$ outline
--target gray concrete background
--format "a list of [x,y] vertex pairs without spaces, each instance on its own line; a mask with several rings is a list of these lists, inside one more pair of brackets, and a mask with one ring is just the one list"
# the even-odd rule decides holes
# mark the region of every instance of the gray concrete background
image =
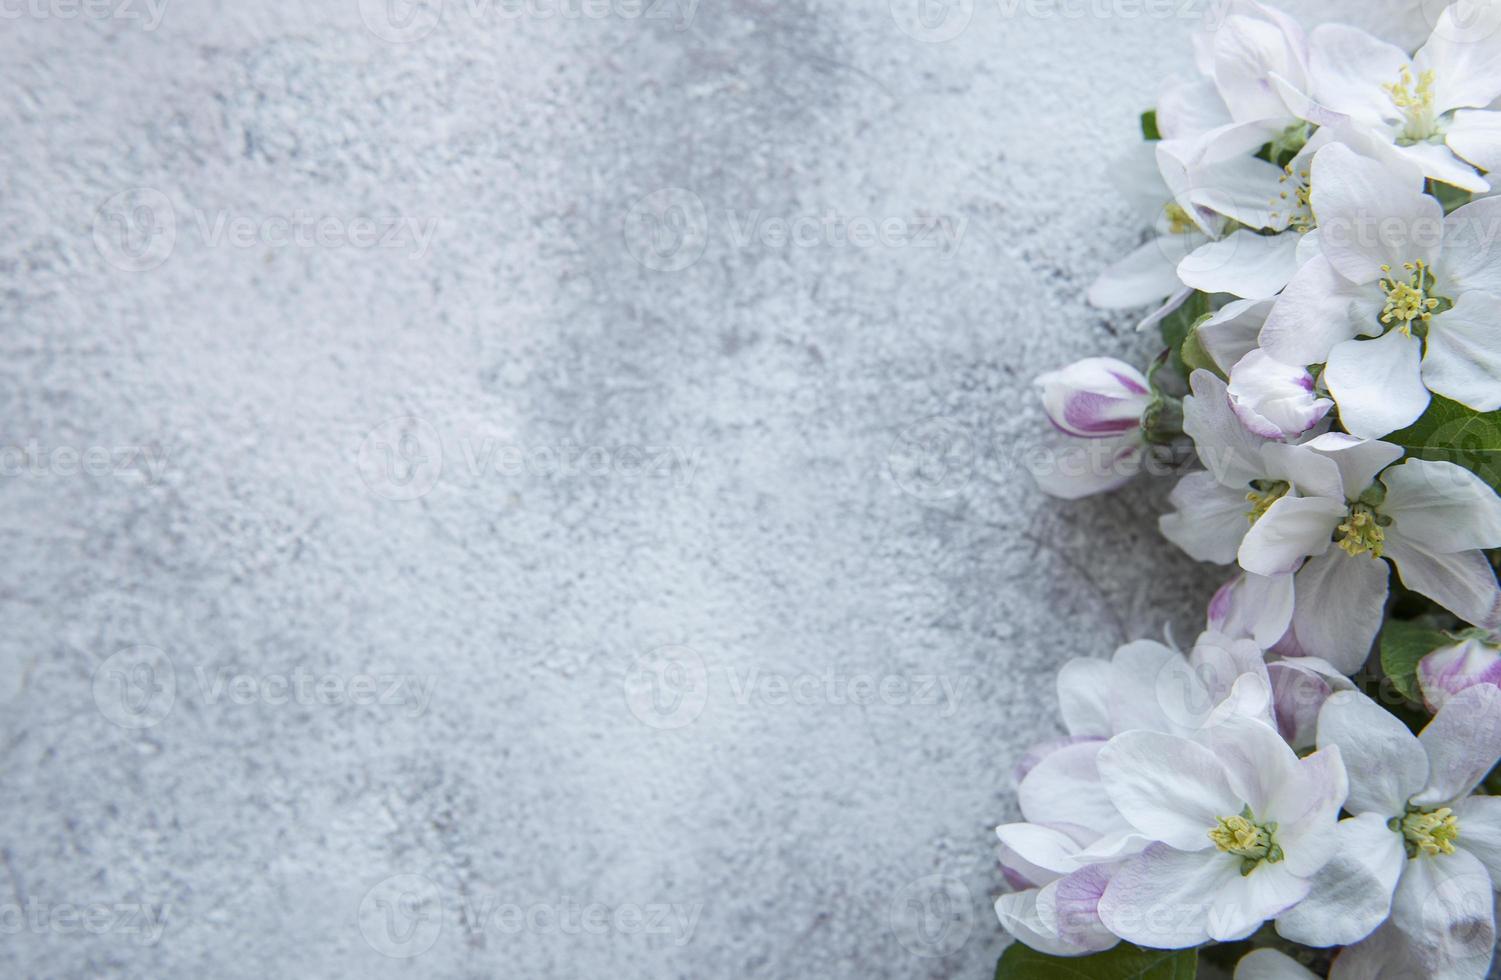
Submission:
[[[1008,770],[1025,745],[1057,732],[1051,679],[1060,663],[1172,625],[1183,635],[1218,579],[1177,556],[1153,529],[1154,487],[1073,505],[1043,499],[1017,464],[1043,430],[1027,382],[1037,372],[1090,353],[1146,354],[1124,318],[1084,306],[1088,281],[1140,236],[1104,175],[1166,75],[1188,70],[1188,18],[1136,15],[1130,1],[1079,20],[994,0],[959,6],[935,33],[913,28],[915,4],[662,0],[642,19],[622,0],[596,18],[456,0],[401,41],[379,3],[27,1],[5,6],[0,151],[0,417],[3,421],[0,730],[0,974],[54,977],[987,977],[1006,940],[993,921],[993,825],[1016,817]],[[1379,24],[1380,4],[1295,6]],[[885,244],[851,243],[861,220],[888,224]]]

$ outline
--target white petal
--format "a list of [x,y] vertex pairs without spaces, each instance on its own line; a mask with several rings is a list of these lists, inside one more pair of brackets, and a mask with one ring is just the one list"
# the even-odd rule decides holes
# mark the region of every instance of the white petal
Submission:
[[1192,732],[1192,720],[1171,714],[1159,694],[1163,681],[1184,685],[1185,696],[1195,701],[1203,701],[1209,695],[1196,677],[1183,674],[1187,661],[1181,653],[1160,643],[1144,640],[1125,644],[1116,650],[1111,659],[1112,678],[1109,688],[1111,733],[1118,733],[1136,729],[1186,735]]
[[1439,980],[1424,973],[1424,968],[1414,958],[1411,945],[1389,920],[1362,942],[1346,948],[1336,957],[1330,973],[1330,980],[1407,980],[1424,976],[1430,980]]
[[1279,224],[1270,214],[1283,188],[1284,169],[1253,156],[1241,155],[1197,170],[1189,196],[1193,203],[1235,220],[1248,228],[1257,229],[1273,227],[1280,231],[1288,225],[1285,219]]
[[1064,823],[1101,831],[1119,826],[1120,820],[1115,809],[1102,791],[1097,761],[1105,743],[1088,742],[1059,749],[1041,760],[1018,785],[1017,796],[1021,812],[1027,821],[1040,824]]
[[1333,408],[1333,401],[1315,396],[1313,377],[1301,366],[1290,366],[1277,361],[1259,349],[1250,352],[1235,365],[1230,375],[1229,396],[1240,420],[1255,433],[1269,439],[1279,439],[1299,435],[1316,425]]
[[1170,244],[1154,239],[1136,249],[1102,273],[1089,290],[1087,300],[1094,306],[1107,309],[1132,308],[1158,303],[1179,288],[1176,267],[1180,257],[1174,254]]
[[1069,734],[1077,736],[1109,736],[1113,733],[1110,727],[1110,690],[1113,671],[1109,662],[1095,659],[1077,658],[1065,664],[1058,674],[1057,689],[1062,717]]
[[1410,64],[1405,52],[1356,28],[1340,24],[1324,24],[1315,28],[1310,35],[1310,74],[1312,78],[1312,95],[1323,105],[1350,116],[1364,126],[1379,125],[1383,116],[1391,112],[1391,99],[1381,87],[1381,81],[1396,80],[1400,71]]
[[1356,285],[1337,273],[1326,256],[1321,254],[1300,268],[1274,305],[1260,334],[1260,343],[1271,356],[1284,363],[1302,365],[1324,363],[1335,346],[1373,328],[1382,305],[1379,288]]
[[[1214,51],[1214,75],[1217,87],[1235,119],[1241,121],[1276,119],[1290,115],[1288,108],[1269,82],[1269,75],[1275,73],[1300,88],[1307,88],[1306,41],[1299,27],[1271,19],[1233,15],[1225,19],[1215,36]],[[1289,27],[1298,33],[1290,37]]]
[[1269,649],[1281,639],[1291,625],[1294,608],[1293,575],[1263,576],[1242,572],[1220,589],[1211,600],[1208,611],[1208,628],[1232,637],[1249,637],[1263,649]]
[[1212,83],[1207,80],[1196,80],[1188,83],[1180,83],[1166,88],[1158,99],[1157,114],[1159,131],[1165,140],[1179,140],[1192,138],[1232,122],[1229,111]]
[[1469,688],[1451,697],[1418,736],[1428,755],[1430,766],[1429,779],[1424,789],[1412,799],[1414,803],[1423,806],[1446,804],[1469,794],[1501,758],[1501,690],[1487,684]]
[[1385,815],[1366,813],[1338,823],[1336,850],[1330,861],[1314,876],[1309,898],[1277,919],[1277,932],[1288,940],[1316,947],[1353,944],[1371,934],[1389,915],[1393,893],[1407,859],[1401,835],[1389,829]]
[[1491,189],[1488,181],[1477,174],[1472,166],[1458,157],[1447,146],[1429,143],[1393,146],[1393,153],[1421,171],[1426,177],[1475,193],[1486,193]]
[[997,835],[1004,847],[1022,863],[1055,875],[1071,873],[1081,867],[1077,857],[1081,847],[1074,837],[1060,829],[1033,823],[1013,823],[996,827]]
[[1237,556],[1241,567],[1256,574],[1273,575],[1294,570],[1304,557],[1319,555],[1328,550],[1334,532],[1347,512],[1345,502],[1324,497],[1296,497],[1286,496],[1275,502],[1251,528],[1242,541]]
[[1501,31],[1501,10],[1486,0],[1467,2],[1463,0],[1444,9],[1428,42],[1419,50],[1414,59],[1414,69],[1419,72],[1430,69],[1435,71],[1435,110],[1441,113],[1459,107],[1484,107],[1501,95],[1501,44],[1497,44],[1497,33]]
[[1240,859],[1217,851],[1201,852],[1176,851],[1164,844],[1156,844],[1124,864],[1112,878],[1099,905],[1100,916],[1110,932],[1139,945],[1152,948],[1186,948],[1210,941],[1209,916],[1216,895],[1240,877]]
[[1501,197],[1486,197],[1472,202],[1456,210],[1446,218],[1444,246],[1440,271],[1446,294],[1455,297],[1474,289],[1501,295]]
[[[1044,922],[1038,910],[1039,889],[1030,889],[1001,895],[996,901],[995,910],[1001,926],[1018,940],[1030,948],[1051,956],[1069,956],[1078,955],[1080,951],[1059,937],[1056,932],[1049,924]],[[1048,888],[1056,888],[1053,883]]]
[[1246,938],[1268,920],[1279,916],[1305,899],[1311,888],[1310,879],[1293,875],[1284,863],[1261,863],[1250,874],[1233,878],[1216,896],[1209,914],[1209,931],[1211,939],[1218,942],[1230,942]]
[[1344,497],[1354,500],[1375,481],[1378,475],[1403,456],[1403,448],[1390,443],[1360,439],[1344,433],[1332,432],[1317,437],[1303,444],[1308,448],[1332,460],[1339,469]]
[[1486,868],[1491,876],[1493,888],[1501,889],[1501,797],[1483,796],[1476,795],[1465,798],[1454,805],[1454,811],[1460,827],[1460,837],[1458,845],[1477,857]]
[[1453,854],[1409,860],[1395,894],[1391,922],[1407,942],[1414,956],[1424,969],[1423,977],[1485,977],[1492,957],[1494,942],[1494,900],[1489,873],[1477,858],[1461,848]]
[[1290,957],[1280,951],[1268,948],[1255,949],[1240,959],[1236,967],[1233,980],[1319,980],[1316,974],[1299,964]]
[[1481,169],[1492,172],[1501,167],[1501,113],[1490,111],[1460,110],[1454,117],[1445,136],[1445,140],[1450,149],[1461,158]]
[[1257,348],[1259,333],[1272,307],[1274,300],[1233,300],[1197,327],[1197,335],[1200,343],[1222,371],[1228,374],[1231,368],[1248,353]]
[[1311,656],[1323,658],[1344,674],[1356,674],[1367,660],[1381,622],[1389,587],[1389,568],[1386,562],[1365,555],[1351,556],[1341,548],[1331,548],[1323,555],[1309,560],[1295,576],[1297,602],[1293,619],[1294,632],[1303,651]]
[[1159,527],[1163,535],[1196,560],[1225,564],[1234,563],[1249,526],[1247,519],[1248,505],[1245,491],[1231,489],[1222,485],[1208,472],[1194,472],[1182,478],[1168,499],[1175,510],[1160,517]]
[[1099,775],[1110,800],[1123,817],[1142,834],[1188,852],[1214,847],[1207,834],[1221,816],[1238,814],[1244,805],[1232,791],[1223,765],[1207,747],[1184,738],[1145,731],[1130,731],[1113,738],[1099,753]]
[[1266,474],[1270,478],[1290,483],[1301,495],[1326,497],[1341,501],[1345,499],[1340,469],[1333,460],[1302,445],[1291,445],[1280,443],[1267,443],[1262,452]]
[[1249,432],[1237,417],[1230,402],[1226,383],[1207,370],[1193,371],[1190,382],[1193,393],[1184,400],[1184,430],[1194,441],[1200,460],[1209,472],[1222,484],[1245,492],[1251,482],[1264,476],[1261,449],[1266,440]]
[[1452,553],[1434,553],[1418,542],[1388,528],[1383,554],[1396,565],[1402,583],[1408,588],[1428,597],[1471,624],[1493,629],[1501,627],[1501,591],[1492,567],[1481,550]]
[[1334,849],[1338,815],[1348,796],[1348,778],[1338,746],[1329,746],[1295,761],[1293,773],[1283,782],[1269,785],[1273,795],[1264,811],[1265,817],[1279,822],[1278,839],[1284,848],[1286,869],[1300,877],[1310,877],[1322,867]]
[[1450,462],[1410,459],[1384,472],[1381,479],[1388,492],[1380,511],[1392,519],[1394,529],[1407,539],[1421,542],[1426,550],[1443,554],[1472,549],[1501,547],[1501,499],[1491,487],[1469,470]]
[[1404,814],[1407,800],[1425,786],[1429,777],[1429,757],[1420,741],[1393,715],[1360,692],[1338,692],[1329,698],[1320,714],[1318,742],[1320,747],[1339,746],[1349,780],[1349,795],[1345,808],[1353,814],[1374,813],[1385,819]]
[[1501,296],[1475,291],[1462,294],[1453,309],[1432,318],[1426,356],[1422,364],[1422,377],[1430,389],[1478,411],[1489,412],[1501,408],[1501,323],[1496,315],[1501,306]]
[[1386,274],[1383,266],[1399,270],[1404,263],[1422,260],[1431,265],[1441,249],[1444,229],[1443,208],[1435,198],[1424,193],[1423,185],[1406,170],[1393,168],[1339,143],[1332,143],[1314,155],[1311,203],[1319,219],[1321,251],[1337,272],[1358,285],[1375,283]]
[[1375,340],[1349,340],[1338,345],[1330,352],[1323,378],[1339,407],[1341,422],[1350,433],[1359,437],[1375,439],[1411,425],[1423,414],[1432,398],[1423,381],[1422,346],[1419,340],[1394,330]]
[[1303,815],[1303,811],[1314,804],[1311,794],[1315,788],[1301,769],[1298,757],[1269,724],[1247,718],[1227,717],[1209,733],[1214,755],[1219,759],[1235,799],[1250,807],[1257,817],[1289,823]]
[[1290,233],[1267,236],[1243,229],[1227,237],[1201,246],[1179,264],[1177,274],[1183,283],[1206,293],[1225,293],[1249,299],[1262,299],[1274,296],[1284,288],[1297,270],[1297,235]]
[[1194,291],[1187,287],[1181,287],[1172,294],[1158,307],[1138,321],[1136,328],[1137,332],[1153,330],[1170,315],[1179,309],[1194,295]]

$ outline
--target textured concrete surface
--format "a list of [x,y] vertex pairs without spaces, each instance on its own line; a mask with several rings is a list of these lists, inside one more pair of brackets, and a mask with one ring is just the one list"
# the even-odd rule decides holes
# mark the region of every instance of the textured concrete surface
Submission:
[[[1041,427],[1026,381],[1039,371],[1097,351],[1147,353],[1128,321],[1085,308],[1091,276],[1139,238],[1104,173],[1167,74],[1187,70],[1190,20],[1117,3],[1075,20],[1050,7],[985,0],[917,14],[917,3],[660,0],[651,5],[458,0],[391,22],[382,2],[28,0],[5,6],[0,144],[0,376],[4,793],[0,793],[0,974],[57,977],[985,977],[1006,941],[993,922],[993,825],[1016,816],[1008,770],[1025,745],[1056,732],[1051,676],[1067,656],[1102,655],[1127,637],[1189,631],[1216,580],[1175,555],[1151,527],[1154,487],[1073,505],[1043,499],[1018,466]],[[1355,1],[1295,7],[1305,18],[1357,12]]]

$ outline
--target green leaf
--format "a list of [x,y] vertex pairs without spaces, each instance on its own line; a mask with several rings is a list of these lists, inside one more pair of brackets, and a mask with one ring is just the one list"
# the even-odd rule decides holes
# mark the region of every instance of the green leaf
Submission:
[[1155,108],[1142,113],[1141,118],[1141,128],[1145,141],[1158,141],[1162,139],[1157,122],[1157,113]]
[[1389,620],[1383,628],[1380,640],[1380,652],[1383,671],[1402,695],[1415,702],[1422,702],[1422,697],[1416,675],[1418,664],[1429,652],[1453,642],[1442,631],[1425,627],[1419,623],[1401,620]]
[[1182,348],[1193,329],[1202,318],[1210,312],[1209,306],[1210,296],[1201,292],[1195,292],[1177,309],[1165,317],[1160,323],[1159,327],[1163,341],[1171,352],[1171,365],[1178,374],[1186,379],[1191,371],[1184,362]]
[[1439,396],[1435,395],[1428,409],[1418,421],[1408,428],[1388,436],[1385,440],[1404,447],[1410,455],[1421,459],[1453,462],[1473,472],[1501,493],[1501,411],[1481,413]]
[[998,964],[994,980],[1194,980],[1197,973],[1197,952],[1193,950],[1146,950],[1124,943],[1108,951],[1090,956],[1071,958],[1052,957],[1035,951],[1018,942],[1008,947]]
[[1179,356],[1186,371],[1190,373],[1198,369],[1208,370],[1217,375],[1222,379],[1228,380],[1225,373],[1204,347],[1198,333],[1198,327],[1210,317],[1207,313],[1197,321],[1189,331],[1180,349]]

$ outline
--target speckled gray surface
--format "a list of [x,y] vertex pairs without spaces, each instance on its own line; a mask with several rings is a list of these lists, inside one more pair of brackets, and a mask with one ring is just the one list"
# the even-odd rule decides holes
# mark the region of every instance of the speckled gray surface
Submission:
[[1215,579],[1174,554],[1151,527],[1153,488],[1075,505],[1043,499],[1017,465],[1041,423],[1025,382],[1036,372],[1097,351],[1147,351],[1127,323],[1082,304],[1089,278],[1138,237],[1104,175],[1166,74],[1187,69],[1189,19],[1147,15],[1070,18],[988,0],[915,21],[917,4],[659,0],[652,5],[459,0],[391,22],[380,2],[29,2],[8,7],[0,48],[7,93],[0,111],[0,365],[4,791],[0,795],[0,974],[53,977],[986,977],[1006,940],[992,920],[994,824],[1015,816],[1008,769],[1026,744],[1056,732],[1051,677],[1062,660],[1193,623]]

